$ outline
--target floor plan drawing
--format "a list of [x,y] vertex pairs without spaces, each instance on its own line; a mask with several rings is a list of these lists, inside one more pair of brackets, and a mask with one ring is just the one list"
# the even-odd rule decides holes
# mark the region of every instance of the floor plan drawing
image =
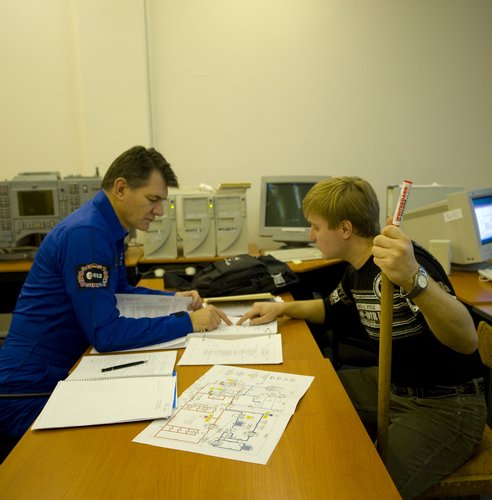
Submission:
[[258,463],[266,463],[271,455],[296,407],[299,400],[311,384],[313,377],[226,366],[214,366],[179,398],[178,406],[172,417],[166,420],[156,420],[134,440],[138,442],[221,457]]

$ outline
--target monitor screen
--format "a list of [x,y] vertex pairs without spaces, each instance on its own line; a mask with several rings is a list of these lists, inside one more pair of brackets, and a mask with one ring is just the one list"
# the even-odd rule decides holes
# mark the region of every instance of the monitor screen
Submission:
[[26,191],[18,191],[17,194],[19,216],[23,217],[34,216],[51,216],[55,214],[54,198],[54,194],[53,190],[28,190]]
[[288,245],[304,245],[309,243],[308,237],[310,226],[304,216],[302,208],[302,202],[308,191],[318,182],[327,176],[290,176],[274,176],[262,177],[261,182],[260,215],[260,236],[272,237],[276,241],[282,242]]
[[488,263],[492,258],[492,188],[451,193],[443,200],[407,212],[404,217],[403,230],[413,239],[429,250],[431,240],[449,240],[451,244],[451,262],[456,267],[472,270],[489,265]]
[[302,200],[312,186],[312,184],[299,182],[301,183],[267,183],[265,222],[267,226],[279,227],[283,226],[290,227],[310,227],[304,216],[302,210]]
[[472,198],[472,204],[475,215],[476,222],[478,227],[479,237],[482,245],[492,242],[492,196],[485,196],[481,197]]

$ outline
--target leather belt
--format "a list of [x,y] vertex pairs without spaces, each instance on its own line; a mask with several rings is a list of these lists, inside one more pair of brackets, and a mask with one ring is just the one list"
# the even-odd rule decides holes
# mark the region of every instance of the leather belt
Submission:
[[452,386],[437,385],[416,387],[408,386],[400,386],[392,384],[391,389],[393,394],[404,397],[435,398],[439,398],[466,395],[478,395],[483,393],[485,389],[485,383],[483,378],[477,378],[463,384]]

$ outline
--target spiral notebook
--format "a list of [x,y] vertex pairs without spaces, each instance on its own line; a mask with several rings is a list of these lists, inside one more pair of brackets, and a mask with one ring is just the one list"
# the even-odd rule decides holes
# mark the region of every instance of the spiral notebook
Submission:
[[32,430],[99,425],[170,417],[176,402],[176,375],[173,370],[176,359],[176,351],[110,355],[84,356],[79,364],[67,379],[58,382],[46,405],[32,426]]

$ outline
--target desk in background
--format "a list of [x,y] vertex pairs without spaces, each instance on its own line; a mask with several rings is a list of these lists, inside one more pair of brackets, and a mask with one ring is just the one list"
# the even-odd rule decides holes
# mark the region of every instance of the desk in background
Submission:
[[[81,499],[172,498],[261,499],[270,498],[293,499],[319,498],[354,499],[396,499],[400,497],[329,361],[322,357],[305,323],[299,320],[280,322],[279,328],[282,333],[284,363],[280,365],[249,365],[250,368],[315,376],[314,381],[302,399],[267,464],[259,465],[135,443],[131,440],[147,426],[149,422],[140,422],[79,428],[27,432],[0,468],[0,488],[2,499]],[[208,366],[177,366],[179,393],[183,391],[208,370]],[[139,284],[153,288],[162,288],[162,280],[146,280]],[[183,352],[179,349],[178,360]]]
[[[0,260],[0,274],[17,273],[22,273],[27,274],[32,266],[32,260]],[[125,254],[125,263],[127,267],[135,267],[142,258],[143,254],[143,248],[138,246],[133,247],[128,247],[128,248]]]
[[[32,260],[0,260],[0,284],[3,290],[3,299],[0,305],[0,313],[11,313],[15,307],[16,301],[28,273],[32,265]],[[125,262],[127,269],[129,283],[135,284],[138,279],[137,272],[137,265],[143,255],[143,247],[129,247],[126,252],[125,257]]]
[[488,281],[480,281],[479,278],[478,272],[474,271],[457,271],[453,270],[449,276],[449,278],[455,290],[457,296],[465,305],[472,306],[483,304],[492,303],[492,282]]

